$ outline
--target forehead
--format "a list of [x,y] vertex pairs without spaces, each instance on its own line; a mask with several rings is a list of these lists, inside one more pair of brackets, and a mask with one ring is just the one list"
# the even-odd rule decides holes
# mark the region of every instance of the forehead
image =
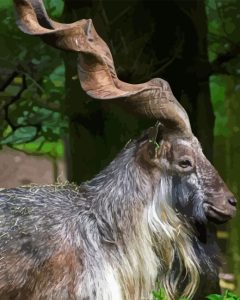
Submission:
[[178,155],[195,155],[193,154],[201,150],[201,146],[197,139],[194,137],[190,138],[192,139],[188,139],[176,138],[171,140],[173,141],[170,141],[171,145],[171,149],[173,153],[173,154]]

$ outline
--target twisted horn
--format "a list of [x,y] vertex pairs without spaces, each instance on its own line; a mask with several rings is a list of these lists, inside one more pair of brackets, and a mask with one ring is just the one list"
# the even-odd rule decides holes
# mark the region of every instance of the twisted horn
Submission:
[[100,38],[95,30],[91,19],[85,20],[85,19],[69,24],[64,24],[56,22],[50,19],[41,0],[14,0],[17,13],[17,24],[22,31],[29,34],[39,36],[48,44],[59,49],[78,52],[78,73],[81,85],[84,91],[93,98],[103,100],[111,100],[121,105],[136,114],[159,120],[167,129],[176,131],[187,136],[192,134],[189,120],[186,111],[175,98],[168,83],[164,80],[159,78],[155,78],[145,83],[139,84],[129,84],[119,80],[116,73],[112,56],[110,50],[105,42]]

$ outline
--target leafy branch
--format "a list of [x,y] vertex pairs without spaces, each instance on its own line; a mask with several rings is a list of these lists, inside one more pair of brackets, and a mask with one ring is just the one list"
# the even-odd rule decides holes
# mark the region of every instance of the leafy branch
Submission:
[[240,46],[238,45],[233,44],[229,50],[223,53],[221,53],[214,59],[210,65],[211,66],[211,70],[210,73],[213,74],[227,74],[229,75],[230,73],[227,68],[226,63],[228,63],[232,60],[236,58],[240,55]]

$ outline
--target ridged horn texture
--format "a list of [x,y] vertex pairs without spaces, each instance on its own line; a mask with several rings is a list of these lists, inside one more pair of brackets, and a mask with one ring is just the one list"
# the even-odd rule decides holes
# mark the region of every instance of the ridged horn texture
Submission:
[[78,72],[81,85],[84,91],[93,98],[103,100],[111,100],[124,107],[131,112],[151,118],[159,120],[166,128],[187,136],[192,135],[189,119],[185,110],[175,98],[168,83],[164,80],[159,78],[155,78],[145,83],[139,84],[129,84],[119,80],[116,73],[112,56],[110,50],[105,42],[100,38],[95,30],[91,19],[85,20],[85,19],[69,24],[64,24],[53,21],[49,18],[41,0],[14,0],[17,13],[17,24],[22,31],[29,34],[39,36],[47,43],[52,46],[64,50],[79,52],[78,67]]

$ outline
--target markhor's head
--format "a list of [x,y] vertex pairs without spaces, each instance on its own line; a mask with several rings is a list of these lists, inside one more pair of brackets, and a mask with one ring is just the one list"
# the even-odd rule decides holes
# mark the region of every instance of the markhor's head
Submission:
[[140,139],[137,157],[138,156],[142,164],[152,174],[155,179],[158,178],[165,179],[169,188],[168,193],[170,199],[168,199],[169,203],[175,211],[180,213],[184,217],[193,222],[204,223],[211,221],[215,223],[223,223],[232,218],[235,214],[237,201],[215,169],[208,160],[203,153],[201,146],[196,137],[192,135],[188,137],[174,132],[168,132],[159,124],[155,127],[151,128],[143,140]]

